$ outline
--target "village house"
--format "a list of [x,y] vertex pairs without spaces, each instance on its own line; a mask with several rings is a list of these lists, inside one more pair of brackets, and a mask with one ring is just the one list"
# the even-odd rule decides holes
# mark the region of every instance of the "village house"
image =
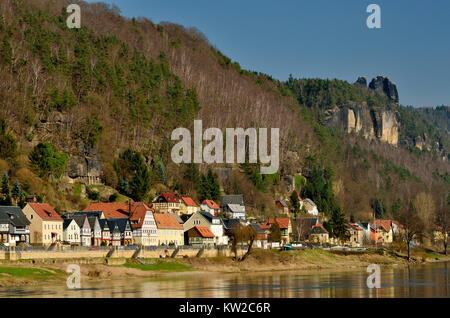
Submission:
[[360,227],[355,223],[352,223],[348,224],[348,230],[350,235],[349,240],[349,244],[354,247],[361,247],[359,246],[363,245],[364,235],[363,229]]
[[63,219],[49,204],[35,203],[27,203],[23,210],[23,212],[30,222],[30,243],[37,245],[50,245],[63,240]]
[[286,217],[280,217],[278,218],[269,218],[267,222],[262,225],[261,224],[261,228],[265,230],[269,237],[270,239],[271,228],[272,226],[276,221],[279,226],[281,233],[281,243],[285,244],[290,242],[291,241],[290,237],[292,233],[292,227],[290,218]]
[[81,246],[91,246],[92,244],[92,231],[87,214],[81,214],[73,213],[72,218],[78,225],[80,229],[80,240],[79,242]]
[[160,195],[153,200],[153,207],[157,213],[175,213],[180,214],[180,201],[176,196],[175,194],[171,193],[161,193],[161,195]]
[[276,199],[275,204],[281,214],[289,214],[289,207],[285,201],[283,200],[277,200]]
[[88,220],[91,230],[91,245],[94,246],[100,246],[102,241],[102,231],[100,226],[98,217],[94,216],[90,216],[89,215]]
[[262,229],[260,225],[256,223],[253,223],[249,225],[253,231],[255,236],[255,239],[254,244],[256,248],[260,248],[267,249],[268,244],[268,240],[267,235],[264,229]]
[[133,245],[133,240],[132,227],[129,218],[115,218],[113,219],[107,219],[108,225],[111,235],[111,246],[124,246]]
[[246,217],[246,213],[243,195],[222,195],[220,201],[220,207],[222,211],[230,216],[230,218],[234,218],[245,219]]
[[371,230],[370,223],[366,222],[359,222],[354,224],[361,228],[363,233],[362,236],[362,245],[369,245],[371,242]]
[[300,201],[300,208],[302,209],[304,208],[308,214],[314,215],[317,216],[319,215],[319,212],[316,204],[310,199],[306,198],[306,199]]
[[81,230],[78,224],[74,219],[70,218],[65,218],[63,221],[63,241],[65,244],[76,245],[80,245],[81,240],[80,237]]
[[198,226],[194,226],[193,228],[189,229],[186,233],[187,240],[189,245],[194,246],[204,247],[205,246],[214,246],[214,241],[215,237],[213,233],[206,227]]
[[321,245],[325,244],[329,242],[329,234],[327,230],[325,229],[321,223],[318,224],[313,226],[311,230],[311,236],[310,241],[316,244],[320,244]]
[[133,203],[131,207],[131,211],[130,220],[133,231],[133,238],[134,244],[142,246],[158,246],[158,238],[157,227],[156,222],[154,216],[154,210],[146,205],[145,203],[139,202],[137,203]]
[[204,200],[201,205],[200,207],[202,211],[204,211],[208,212],[212,215],[214,216],[218,216],[220,212],[220,208],[218,204],[215,201],[211,200]]
[[380,236],[379,238],[383,244],[391,244],[393,241],[393,236],[392,221],[390,220],[375,220],[375,225],[381,228]]
[[162,245],[166,246],[173,245],[177,246],[184,245],[184,233],[183,226],[170,214],[155,213],[154,216],[157,228],[158,238],[158,245]]
[[224,227],[221,219],[212,215],[208,212],[198,212],[191,215],[186,221],[183,226],[185,232],[196,226],[206,227],[215,235],[214,242],[215,245],[228,245],[228,236],[226,235]]
[[111,237],[112,235],[110,231],[109,226],[107,219],[99,219],[99,222],[101,230],[101,246],[110,246],[111,244]]
[[20,207],[10,206],[0,206],[0,244],[3,244],[7,246],[15,246],[29,243],[30,237],[30,228],[29,230],[30,223]]
[[180,213],[183,214],[192,214],[200,210],[200,207],[196,204],[192,198],[188,197],[181,197],[180,204]]

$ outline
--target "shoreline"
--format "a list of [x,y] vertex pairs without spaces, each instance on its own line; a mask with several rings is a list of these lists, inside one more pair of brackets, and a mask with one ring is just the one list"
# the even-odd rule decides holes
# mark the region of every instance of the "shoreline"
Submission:
[[64,283],[70,274],[66,272],[67,264],[79,263],[81,271],[81,277],[82,281],[97,282],[111,280],[136,279],[157,279],[191,277],[202,275],[247,274],[260,274],[274,272],[291,272],[308,273],[320,271],[327,271],[336,272],[357,270],[366,267],[370,264],[378,264],[382,267],[417,265],[445,262],[450,262],[450,257],[442,255],[438,258],[430,258],[420,261],[407,261],[391,252],[387,253],[367,252],[356,254],[336,253],[320,250],[286,251],[278,251],[256,250],[243,262],[238,262],[229,257],[166,259],[148,259],[142,264],[130,259],[116,260],[115,264],[91,263],[86,264],[81,260],[65,260],[57,263],[37,262],[33,263],[20,261],[4,261],[0,263],[0,287],[36,285],[54,283]]

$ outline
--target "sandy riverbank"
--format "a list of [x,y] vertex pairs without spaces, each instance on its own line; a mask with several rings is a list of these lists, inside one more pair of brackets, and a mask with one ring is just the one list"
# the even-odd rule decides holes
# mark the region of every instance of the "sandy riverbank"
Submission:
[[[222,273],[245,273],[275,271],[295,271],[328,270],[349,270],[368,266],[370,264],[378,264],[382,266],[398,266],[409,264],[402,256],[386,251],[382,253],[371,252],[357,253],[333,252],[316,249],[309,250],[289,251],[282,252],[278,251],[256,250],[243,262],[238,262],[228,257],[200,258],[166,259],[143,260],[144,264],[131,260],[116,260],[113,265],[106,265],[103,260],[98,260],[97,264],[89,263],[77,260],[67,260],[54,263],[6,262],[0,263],[0,286],[23,285],[64,282],[69,275],[66,271],[68,265],[74,263],[80,263],[82,279],[91,281],[112,279],[143,278],[156,278],[195,275],[202,275]],[[443,261],[450,261],[450,257],[440,256],[439,257],[417,258],[416,263]]]

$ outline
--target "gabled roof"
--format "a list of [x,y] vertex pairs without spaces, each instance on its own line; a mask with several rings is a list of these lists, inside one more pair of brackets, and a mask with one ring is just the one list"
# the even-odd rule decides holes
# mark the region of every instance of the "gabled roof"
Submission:
[[[74,220],[71,218],[65,218],[63,221],[63,229],[66,229]],[[78,225],[75,221],[74,223]]]
[[94,229],[96,221],[97,219],[98,221],[98,218],[94,216],[88,216],[88,221],[91,228],[92,229]]
[[180,202],[178,198],[177,198],[175,194],[171,193],[161,193],[161,195],[157,198],[162,199],[166,202],[173,203],[178,203]]
[[363,230],[358,224],[354,223],[350,223],[349,226],[353,229],[358,231],[362,231]]
[[[129,219],[127,218],[116,218],[112,219],[109,219],[107,220],[109,229],[113,232],[118,230],[118,231],[122,233],[125,232],[127,224],[128,222],[129,224]],[[117,226],[117,230],[116,228]]]
[[311,234],[328,234],[328,231],[324,228],[322,224],[318,223],[320,224],[318,224],[312,227]]
[[154,210],[144,203],[142,202],[131,203],[131,211],[130,220],[132,224],[132,228],[134,229],[138,228],[142,228],[144,221],[147,212],[154,212]]
[[222,219],[222,223],[223,223],[225,229],[231,229],[237,227],[241,222],[241,220],[239,219]]
[[212,221],[215,219],[220,219],[217,217],[212,215],[211,213],[207,212],[199,212],[199,214],[200,214],[206,219],[208,223],[212,224]]
[[11,224],[17,227],[24,227],[31,224],[30,223],[30,222],[20,208],[21,207],[13,206],[0,206],[0,223],[6,224],[7,223]]
[[185,223],[184,222],[180,216],[178,214],[174,213],[167,213],[173,216],[181,225]]
[[194,200],[192,198],[188,197],[181,197],[181,199],[186,206],[197,207],[199,206],[194,202]]
[[106,219],[100,219],[99,222],[101,230],[104,231],[109,230],[107,231],[111,230],[109,228],[108,220]]
[[28,203],[29,206],[38,214],[41,219],[46,220],[62,220],[61,216],[48,204],[40,203]]
[[83,210],[84,212],[89,211],[102,211],[104,215],[104,217],[108,219],[113,218],[121,218],[128,217],[130,212],[130,206],[128,203],[122,202],[115,202],[113,203],[93,203],[91,204]]
[[245,205],[244,204],[243,195],[239,194],[241,195],[225,195],[221,196],[220,203],[221,201],[221,206],[224,207],[229,204]]
[[[77,214],[79,215],[74,215],[72,218],[77,224],[81,229],[84,226],[86,218],[87,218],[87,215]],[[91,225],[88,222],[89,226]]]
[[206,238],[214,238],[215,236],[209,229],[208,227],[196,226],[193,228],[199,233],[201,237]]
[[279,218],[274,218],[276,219],[270,218],[269,218],[267,222],[261,226],[264,229],[270,229],[272,224],[276,221],[281,229],[288,229],[290,222],[290,218],[281,217]]
[[206,204],[209,208],[214,209],[220,209],[220,208],[216,202],[212,200],[205,200],[202,203],[202,204]]
[[257,223],[253,223],[251,224],[250,225],[250,226],[256,234],[264,234],[266,233],[262,227],[258,224]]
[[228,209],[232,212],[235,213],[245,213],[245,206],[237,204],[227,204]]
[[375,225],[376,225],[383,228],[386,232],[389,232],[391,228],[391,220],[375,220]]
[[156,224],[158,229],[183,229],[183,226],[170,214],[155,213],[154,216]]

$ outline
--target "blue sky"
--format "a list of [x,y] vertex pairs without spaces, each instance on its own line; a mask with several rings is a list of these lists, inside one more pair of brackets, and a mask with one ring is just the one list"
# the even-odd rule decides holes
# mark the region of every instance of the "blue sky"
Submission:
[[[156,23],[167,21],[189,26],[195,26],[204,33],[212,44],[246,69],[266,73],[280,80],[286,80],[290,74],[299,78],[336,78],[354,82],[360,74],[370,79],[378,75],[388,76],[397,84],[402,105],[426,106],[450,105],[450,0],[426,0],[347,0],[343,1],[329,0],[191,0],[102,0],[117,5],[126,17],[146,17]],[[368,29],[366,25],[366,8],[371,2],[381,6],[381,29]]]

